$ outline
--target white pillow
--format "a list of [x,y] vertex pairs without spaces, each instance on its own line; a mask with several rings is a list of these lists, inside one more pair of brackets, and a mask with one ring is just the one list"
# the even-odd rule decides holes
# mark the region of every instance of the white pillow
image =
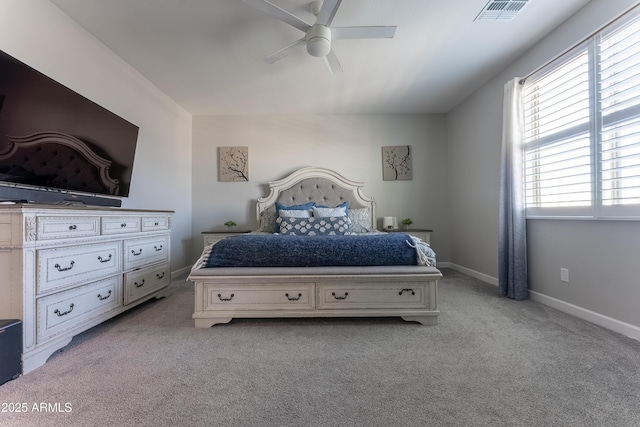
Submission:
[[309,218],[313,215],[311,210],[290,210],[282,209],[278,212],[280,217],[293,218]]
[[313,217],[340,217],[347,216],[347,207],[325,208],[313,207]]

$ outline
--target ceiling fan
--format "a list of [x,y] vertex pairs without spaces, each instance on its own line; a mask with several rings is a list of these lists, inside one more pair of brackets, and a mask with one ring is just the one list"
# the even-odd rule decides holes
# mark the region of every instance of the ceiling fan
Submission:
[[341,66],[332,48],[332,40],[343,39],[357,39],[394,38],[396,26],[364,26],[342,27],[330,27],[342,0],[333,0],[315,1],[310,4],[310,10],[317,16],[315,24],[311,24],[266,0],[241,0],[246,4],[255,8],[304,32],[305,36],[262,59],[272,64],[290,54],[299,46],[306,45],[307,51],[310,55],[323,58],[332,73],[343,71]]

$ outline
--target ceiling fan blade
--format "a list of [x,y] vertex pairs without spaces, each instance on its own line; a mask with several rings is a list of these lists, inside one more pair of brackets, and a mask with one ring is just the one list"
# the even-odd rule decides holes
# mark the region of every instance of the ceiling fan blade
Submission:
[[306,41],[304,37],[288,45],[268,56],[262,59],[271,64],[272,64],[288,55],[293,52],[296,47],[300,45],[304,45]]
[[304,32],[306,32],[312,25],[276,5],[266,0],[242,0],[242,2],[263,12],[296,28]]
[[383,38],[394,38],[397,26],[358,26],[354,27],[331,27],[331,34],[333,39],[360,39]]
[[317,15],[316,24],[320,25],[329,26],[333,20],[342,0],[324,0],[321,8]]
[[329,53],[324,58],[325,62],[332,74],[338,73],[339,72],[343,72],[343,70],[338,59],[333,50],[332,48]]

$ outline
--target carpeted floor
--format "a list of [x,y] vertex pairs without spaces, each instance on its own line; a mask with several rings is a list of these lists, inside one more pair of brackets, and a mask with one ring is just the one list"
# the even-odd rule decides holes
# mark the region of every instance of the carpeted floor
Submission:
[[[640,426],[640,343],[532,301],[517,302],[497,296],[497,288],[449,269],[439,284],[440,325],[430,327],[395,319],[246,319],[206,329],[192,327],[193,287],[183,280],[175,281],[169,298],[151,301],[80,335],[42,367],[0,387],[0,426],[385,426]],[[9,403],[26,403],[27,412],[7,412]],[[43,403],[52,412],[35,410]]]

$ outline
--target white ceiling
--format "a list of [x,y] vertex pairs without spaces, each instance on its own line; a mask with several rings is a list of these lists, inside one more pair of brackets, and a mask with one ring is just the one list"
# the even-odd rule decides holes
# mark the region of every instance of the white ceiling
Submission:
[[[397,29],[394,39],[337,40],[332,44],[345,72],[331,75],[322,59],[309,56],[303,48],[272,65],[260,59],[303,36],[300,31],[237,0],[50,0],[60,9],[106,45],[190,113],[196,115],[237,114],[377,114],[446,113],[590,0],[531,0],[512,21],[474,20],[488,0],[343,0],[331,26],[349,26],[396,25]],[[316,20],[308,8],[310,0],[271,0],[275,4],[312,23]]]

